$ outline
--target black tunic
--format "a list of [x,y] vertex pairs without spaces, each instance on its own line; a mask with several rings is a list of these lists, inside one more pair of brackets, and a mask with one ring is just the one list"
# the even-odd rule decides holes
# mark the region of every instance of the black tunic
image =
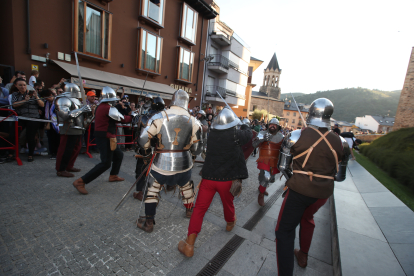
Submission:
[[242,126],[242,129],[236,131],[235,127],[224,130],[218,130],[212,129],[208,137],[206,157],[202,171],[202,178],[215,181],[228,181],[238,179],[244,179],[248,178],[248,172],[241,145],[245,144],[252,139],[252,132],[248,127]]

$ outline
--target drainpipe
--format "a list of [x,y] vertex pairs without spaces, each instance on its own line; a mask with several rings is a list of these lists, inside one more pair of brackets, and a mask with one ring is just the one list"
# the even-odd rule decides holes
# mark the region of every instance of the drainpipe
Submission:
[[[202,21],[201,32],[200,40],[199,55],[199,60],[201,56],[201,50],[203,38],[203,27],[205,18],[204,20],[204,17]],[[196,91],[198,91],[198,86],[199,74],[200,64],[200,60],[198,64],[197,75],[197,77],[196,84],[197,82]]]
[[[200,110],[203,103],[205,92],[205,79],[207,67],[207,63],[208,62],[204,61],[204,68],[203,81],[201,97],[200,104]],[[208,20],[207,38],[206,45],[205,53],[205,57],[207,57],[207,53],[209,45],[210,36],[209,32],[210,28],[210,20]]]
[[30,7],[29,0],[26,0],[27,6],[27,50],[27,54],[31,54],[30,39]]

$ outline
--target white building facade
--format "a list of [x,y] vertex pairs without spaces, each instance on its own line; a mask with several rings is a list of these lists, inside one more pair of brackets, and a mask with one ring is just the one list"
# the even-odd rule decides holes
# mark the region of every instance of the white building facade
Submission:
[[[245,105],[245,96],[248,79],[248,65],[250,61],[250,51],[249,47],[241,38],[237,36],[232,29],[223,22],[221,22],[218,15],[216,18],[209,21],[209,31],[206,50],[206,64],[204,80],[202,104],[210,104],[215,111],[216,107],[225,105],[218,93],[223,97],[230,106]],[[218,6],[213,2],[212,7],[219,10]]]
[[393,126],[395,119],[394,117],[389,117],[373,115],[366,115],[362,117],[356,117],[355,124],[358,127],[363,130],[367,129],[373,132],[382,133],[387,133],[391,131],[392,131]]

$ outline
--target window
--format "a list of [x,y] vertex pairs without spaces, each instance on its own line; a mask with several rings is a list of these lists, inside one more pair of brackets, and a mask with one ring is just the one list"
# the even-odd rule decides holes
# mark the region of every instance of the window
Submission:
[[257,109],[257,105],[253,105],[253,110],[256,110]]
[[296,112],[293,112],[293,116],[296,116]]
[[181,38],[182,38],[187,41],[194,45],[196,44],[197,21],[198,17],[198,13],[190,7],[185,3],[183,3],[182,20],[181,30],[180,34]]
[[289,116],[290,115],[290,111],[289,113],[288,111],[286,116]]
[[178,75],[177,79],[180,80],[187,82],[192,82],[192,76],[194,57],[194,53],[184,48],[180,47],[178,47],[179,54],[178,71]]
[[142,11],[141,16],[146,19],[149,19],[148,22],[154,23],[159,27],[163,27],[164,8],[164,4],[165,0],[143,0],[142,3],[142,8],[141,6]]
[[289,123],[289,119],[286,119],[286,123]]
[[152,72],[156,74],[160,74],[161,70],[161,64],[162,42],[162,38],[142,28],[139,28],[138,33],[138,40],[139,38],[137,56],[138,56],[137,61],[137,70],[140,70]]
[[75,43],[74,47],[76,52],[83,53],[88,56],[110,60],[110,44],[111,38],[112,14],[82,0],[75,0],[75,37],[74,41]]
[[295,119],[293,119],[292,122],[293,125],[295,123]]

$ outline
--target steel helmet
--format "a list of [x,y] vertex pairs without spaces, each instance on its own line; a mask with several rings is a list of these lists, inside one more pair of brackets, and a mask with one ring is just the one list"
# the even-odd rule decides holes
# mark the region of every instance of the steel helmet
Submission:
[[82,98],[79,86],[73,83],[65,83],[63,89],[64,92],[68,92],[70,93],[70,97],[75,98]]
[[334,106],[332,102],[328,99],[324,98],[319,98],[312,102],[311,107],[310,105],[308,117],[306,121],[307,125],[310,125],[322,128],[326,128],[330,129],[331,125],[330,123],[330,119],[332,115],[334,110]]
[[235,115],[233,111],[232,111],[226,107],[225,106],[213,120],[212,124],[211,125],[211,129],[222,130],[231,128],[238,125],[240,123],[241,123],[240,119]]
[[113,102],[117,101],[116,92],[110,87],[106,86],[102,89],[101,98],[100,102]]
[[165,103],[161,97],[155,97],[153,100],[151,105],[151,109],[156,111],[160,111],[164,110],[165,106]]
[[179,89],[174,94],[171,101],[171,106],[176,106],[184,108],[186,110],[188,110],[189,98],[188,93],[183,90]]
[[279,126],[280,124],[279,125],[279,120],[276,118],[272,118],[269,122],[268,124],[271,125],[269,124],[274,124]]

